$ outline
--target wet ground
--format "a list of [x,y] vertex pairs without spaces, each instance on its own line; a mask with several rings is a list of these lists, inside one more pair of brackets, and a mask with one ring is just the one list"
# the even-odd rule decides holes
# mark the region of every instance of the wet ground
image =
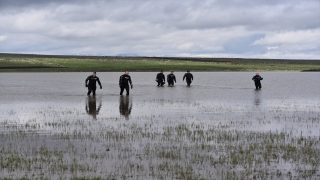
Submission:
[[[228,137],[222,137],[224,133],[234,136],[238,133],[242,138],[229,142],[232,146],[243,143],[245,147],[249,147],[251,134],[265,136],[272,134],[281,138],[283,133],[286,137],[282,142],[289,144],[290,139],[297,143],[299,138],[312,140],[312,150],[319,150],[320,122],[320,73],[278,72],[264,72],[259,74],[263,77],[261,90],[256,90],[252,78],[255,73],[237,72],[220,73],[208,72],[193,72],[194,80],[189,88],[182,79],[184,73],[176,72],[177,82],[174,87],[157,87],[155,81],[156,73],[130,73],[133,83],[129,96],[119,96],[118,78],[122,73],[98,73],[103,89],[98,88],[95,97],[86,95],[85,79],[91,73],[0,73],[0,129],[3,153],[0,170],[0,177],[13,177],[6,158],[10,157],[10,149],[26,155],[18,157],[27,161],[40,155],[44,147],[53,158],[56,152],[61,152],[63,157],[69,159],[54,170],[49,171],[52,165],[43,165],[47,172],[45,173],[38,167],[37,160],[30,164],[30,168],[17,166],[19,177],[24,177],[24,173],[35,172],[36,177],[73,177],[99,177],[144,179],[153,178],[211,178],[219,174],[221,178],[230,177],[270,177],[270,175],[287,178],[294,177],[319,177],[319,164],[305,163],[304,170],[295,170],[302,160],[292,161],[283,161],[284,152],[275,151],[278,157],[267,172],[257,173],[243,167],[246,161],[233,164],[234,171],[227,172],[223,169],[233,163],[231,154],[227,155],[226,145],[221,140],[229,141]],[[221,135],[220,140],[209,140],[210,134]],[[206,135],[192,138],[189,133],[203,133]],[[204,153],[220,147],[223,151],[216,150],[214,155]],[[173,172],[169,172],[170,166],[180,167]],[[316,161],[320,154],[310,153]],[[209,148],[198,149],[199,143]],[[95,157],[97,161],[96,167],[92,169]],[[229,160],[221,161],[222,154]],[[194,162],[203,158],[204,163]],[[259,157],[252,164],[258,164]],[[151,167],[163,169],[151,170]],[[14,143],[15,149],[9,145]],[[85,164],[83,168],[77,164]],[[198,152],[200,157],[193,155]],[[285,168],[275,168],[281,165]],[[213,162],[211,158],[218,160]],[[60,167],[66,165],[65,169]],[[74,165],[74,170],[70,169]]]

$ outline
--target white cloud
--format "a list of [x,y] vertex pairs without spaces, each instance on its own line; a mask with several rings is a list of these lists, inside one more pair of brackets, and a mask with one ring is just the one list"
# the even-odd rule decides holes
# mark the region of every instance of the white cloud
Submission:
[[0,42],[4,41],[5,39],[6,41],[7,36],[0,36]]
[[268,50],[277,49],[278,47],[279,46],[275,46],[271,47],[267,47]]
[[285,44],[320,44],[320,30],[309,30],[303,31],[299,30],[301,31],[293,31],[287,32],[273,33],[267,34],[267,36],[258,40],[253,43],[253,45],[266,45]]
[[300,58],[308,58],[319,59],[320,55],[320,30],[309,30],[303,31],[292,31],[288,32],[272,33],[268,34],[264,37],[254,42],[253,45],[259,45],[266,46],[268,52],[263,56],[282,57],[290,57],[290,58],[294,57],[295,59]]
[[0,47],[0,52],[34,53],[49,54],[88,54],[115,55],[125,53],[132,53],[140,55],[155,56],[167,55],[172,56],[184,55],[189,56],[216,56],[249,57],[253,56],[257,57],[276,56],[282,57],[299,53],[299,57],[319,57],[320,46],[318,42],[320,37],[319,12],[318,14],[319,0],[309,0],[257,1],[253,0],[215,1],[208,0],[202,1],[191,0],[179,1],[144,1],[140,0],[128,1],[56,1],[50,0],[46,1],[34,0],[26,1],[18,0],[14,1],[8,0],[1,0],[0,5],[0,37],[5,37],[6,45]]

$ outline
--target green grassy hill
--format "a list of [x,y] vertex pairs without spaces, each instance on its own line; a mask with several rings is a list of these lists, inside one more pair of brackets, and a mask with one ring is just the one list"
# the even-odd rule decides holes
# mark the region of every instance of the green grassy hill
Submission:
[[53,55],[12,54],[0,53],[0,72],[85,72],[96,71],[100,72],[121,71],[129,70],[130,71],[139,71],[143,72],[152,71],[158,71],[162,69],[166,71],[172,70],[177,71],[184,71],[188,70],[195,71],[320,71],[320,60],[294,60],[272,59],[254,59],[232,58],[190,58],[168,57],[131,57],[109,56],[75,56]]

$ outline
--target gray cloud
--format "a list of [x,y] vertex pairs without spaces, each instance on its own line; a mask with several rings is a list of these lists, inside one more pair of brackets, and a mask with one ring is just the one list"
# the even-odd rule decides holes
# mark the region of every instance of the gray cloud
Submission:
[[320,34],[319,11],[319,0],[285,0],[281,1],[273,0],[260,2],[252,0],[246,1],[237,0],[231,1],[198,1],[194,0],[178,1],[142,1],[137,0],[131,1],[121,1],[115,0],[111,1],[59,0],[49,1],[35,0],[0,0],[0,52],[56,54],[88,54],[113,55],[127,53],[152,56],[160,56],[164,55],[173,56],[217,56],[250,57],[290,58],[299,57],[319,59],[320,51],[320,43],[311,39],[318,39]]

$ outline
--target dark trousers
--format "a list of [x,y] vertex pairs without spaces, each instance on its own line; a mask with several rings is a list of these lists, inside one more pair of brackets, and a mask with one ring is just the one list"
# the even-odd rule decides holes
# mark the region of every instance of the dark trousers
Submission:
[[172,85],[173,86],[174,85],[174,81],[168,81],[168,86]]
[[188,86],[190,86],[191,82],[192,81],[187,81],[189,80],[186,81]]
[[93,96],[94,94],[95,96],[96,86],[88,86],[88,91],[87,95],[88,95],[92,94],[90,93],[93,92]]
[[125,88],[126,90],[126,95],[129,95],[129,85],[125,86],[120,86],[120,95],[122,95]]
[[158,81],[158,85],[156,86],[163,86],[165,83],[162,81]]
[[256,81],[255,83],[256,89],[261,89],[261,82],[260,81]]

